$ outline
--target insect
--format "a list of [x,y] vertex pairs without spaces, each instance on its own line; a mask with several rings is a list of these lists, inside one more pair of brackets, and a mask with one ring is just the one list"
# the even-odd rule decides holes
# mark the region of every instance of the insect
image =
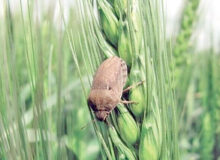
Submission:
[[[121,100],[124,85],[125,85],[127,78],[127,66],[125,62],[120,58],[116,56],[113,56],[104,61],[99,67],[96,72],[93,81],[91,89],[88,100],[88,104],[92,109],[94,112],[97,119],[101,121],[105,121],[110,112],[120,103],[128,104],[131,103],[135,103],[132,101],[125,101]],[[126,91],[129,89],[129,86],[128,88],[123,91]]]

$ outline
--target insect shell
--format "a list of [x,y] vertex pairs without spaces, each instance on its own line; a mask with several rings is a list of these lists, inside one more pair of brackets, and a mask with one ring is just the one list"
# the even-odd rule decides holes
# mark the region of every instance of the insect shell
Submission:
[[92,109],[94,112],[97,119],[101,121],[105,121],[105,120],[109,114],[117,105],[120,102],[123,90],[123,88],[126,82],[127,78],[127,66],[125,62],[120,58],[116,56],[113,56],[104,61],[99,67],[96,72],[93,81],[91,89],[88,100],[88,104]]

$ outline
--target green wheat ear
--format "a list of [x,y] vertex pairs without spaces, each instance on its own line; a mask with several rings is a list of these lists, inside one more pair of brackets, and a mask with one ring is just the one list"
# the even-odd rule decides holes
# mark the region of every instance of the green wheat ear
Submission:
[[[178,149],[176,131],[177,133],[174,102],[171,87],[172,87],[169,73],[167,52],[164,34],[162,8],[160,1],[147,0],[97,0],[96,7],[88,1],[83,2],[78,0],[76,4],[80,14],[85,16],[82,20],[82,32],[85,33],[83,37],[82,45],[88,48],[79,52],[84,55],[85,62],[89,61],[89,64],[85,63],[90,73],[94,74],[95,70],[104,59],[113,55],[117,55],[125,61],[128,67],[128,78],[126,86],[131,85],[144,80],[144,84],[134,88],[127,93],[126,97],[121,97],[124,99],[138,101],[138,103],[126,106],[124,105],[118,105],[110,115],[108,119],[109,125],[102,122],[95,122],[95,130],[101,145],[103,146],[102,153],[109,159],[118,159],[124,157],[124,159],[151,159],[174,159],[178,160]],[[75,63],[78,61],[76,51],[72,50]],[[91,110],[90,110],[92,118],[95,118]],[[70,45],[74,45],[75,43],[70,41]],[[148,125],[152,126],[151,129],[147,127]],[[151,154],[151,148],[154,149]],[[68,34],[71,38],[71,33]],[[88,79],[91,84],[91,79]]]
[[198,19],[197,13],[200,2],[200,0],[186,0],[184,6],[183,11],[181,17],[179,30],[174,44],[173,47],[173,56],[174,62],[173,66],[174,76],[174,86],[176,90],[177,102],[177,106],[178,104],[180,112],[183,107],[187,92],[191,77],[192,77],[193,64],[192,61],[193,54],[191,54],[190,48],[192,48],[191,44],[190,46],[190,41],[192,36],[194,32],[195,26]]

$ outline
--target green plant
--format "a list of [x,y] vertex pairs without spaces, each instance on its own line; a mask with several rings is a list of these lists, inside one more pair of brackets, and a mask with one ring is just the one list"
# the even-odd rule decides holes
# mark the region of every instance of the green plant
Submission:
[[193,59],[193,52],[194,54],[193,48],[190,42],[191,42],[191,37],[192,37],[199,17],[197,14],[198,9],[200,2],[200,0],[186,0],[184,4],[183,10],[181,16],[179,29],[177,34],[175,38],[175,41],[173,47],[173,65],[174,83],[175,91],[177,99],[178,110],[178,114],[183,114],[184,110],[183,106],[186,99],[187,92],[190,85],[190,80],[191,82],[194,68]]
[[[0,57],[0,131],[0,159],[5,160],[11,160],[16,159],[21,160],[29,160],[80,159],[88,160],[100,158],[99,147],[93,131],[91,127],[86,127],[82,133],[82,128],[89,120],[89,112],[85,108],[80,106],[86,105],[82,96],[78,94],[81,90],[80,81],[77,76],[76,70],[76,65],[74,65],[65,30],[62,29],[62,21],[60,13],[54,22],[55,10],[55,3],[51,3],[48,9],[38,11],[41,1],[36,2],[32,1],[21,1],[13,7],[13,1],[3,1],[1,4],[2,13],[0,17]],[[77,26],[77,22],[68,20],[67,26]],[[78,58],[80,64],[82,58]],[[87,77],[83,76],[83,82]]]
[[[203,18],[196,16],[200,0],[187,0],[184,6],[180,22],[180,27],[174,43],[170,43],[170,51],[168,48],[165,28],[163,0],[79,0],[71,1],[75,5],[66,7],[61,0],[59,4],[53,3],[42,9],[40,6],[43,1],[25,1],[21,0],[14,6],[10,0],[2,1],[0,17],[0,135],[0,159],[5,160],[31,160],[78,159],[82,160],[109,159],[153,160],[204,159],[218,159],[220,155],[220,130],[219,126],[220,120],[220,91],[219,87],[220,81],[219,71],[220,63],[220,58],[213,44],[210,50],[197,52],[191,44],[191,38],[195,31],[195,26],[198,18]],[[132,88],[122,96],[122,100],[130,100],[138,103],[126,105],[119,104],[109,116],[106,123],[97,121],[91,109],[87,107],[86,99],[87,99],[94,73],[102,61],[113,55],[117,56],[125,60],[128,67],[128,79],[124,87],[134,85],[143,80],[143,84]],[[179,156],[179,146],[180,142],[181,155]]]
[[219,137],[218,130],[218,120],[219,114],[218,116],[219,107],[217,102],[218,90],[218,75],[217,71],[218,63],[216,60],[217,56],[213,49],[212,48],[206,53],[204,53],[204,60],[202,64],[203,69],[205,73],[201,79],[201,83],[200,88],[202,93],[203,93],[201,98],[203,106],[204,112],[200,119],[202,120],[201,129],[200,146],[199,151],[201,155],[201,159],[211,159],[217,159],[218,155],[219,155],[218,146],[218,141]]

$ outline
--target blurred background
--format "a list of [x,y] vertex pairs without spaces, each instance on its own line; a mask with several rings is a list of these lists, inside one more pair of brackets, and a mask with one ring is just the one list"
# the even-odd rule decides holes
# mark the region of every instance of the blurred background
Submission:
[[[208,1],[204,0],[200,0],[200,6],[197,12],[197,15],[199,19],[197,23],[196,30],[194,36],[195,37],[197,42],[196,45],[197,49],[205,49],[209,48],[210,43],[207,43],[207,40],[210,35],[208,34],[212,31],[215,36],[212,37],[215,39],[215,45],[216,49],[219,49],[218,40],[219,42],[220,27],[220,23],[219,21],[220,17],[220,13],[219,8],[220,2],[217,0],[212,0]],[[181,18],[181,14],[180,13],[186,1],[182,0],[166,0],[165,7],[165,8],[167,15],[167,32],[168,36],[172,36],[176,34],[178,29],[178,22],[179,24]]]
[[[84,58],[78,54],[79,65],[74,62],[74,58],[67,34],[67,29],[76,29],[81,27],[79,15],[76,8],[77,6],[74,0],[62,0],[59,4],[58,0],[35,1],[29,0],[0,0],[0,159],[5,160],[17,158],[18,159],[32,159],[33,154],[36,159],[56,159],[68,159],[91,160],[102,159],[100,146],[93,129],[84,91],[88,93],[90,85],[87,80],[88,76],[92,77],[92,73],[87,73],[87,66],[82,66]],[[198,8],[191,12],[190,34],[182,38],[180,32],[185,32],[184,18],[187,7],[187,0],[164,0],[164,6],[167,40],[168,45],[179,45],[187,41],[187,46],[183,46],[183,52],[191,53],[184,58],[178,55],[179,50],[173,49],[173,53],[179,56],[180,62],[180,72],[175,75],[177,81],[174,86],[176,92],[177,108],[180,119],[178,124],[179,132],[180,160],[196,160],[200,159],[209,160],[220,160],[220,76],[219,72],[220,62],[219,47],[220,41],[220,0],[197,0]],[[75,41],[74,49],[76,53],[83,47]],[[80,78],[76,70],[80,67],[82,74]],[[84,34],[77,31],[73,33],[79,35]],[[82,80],[86,86],[80,86]]]

